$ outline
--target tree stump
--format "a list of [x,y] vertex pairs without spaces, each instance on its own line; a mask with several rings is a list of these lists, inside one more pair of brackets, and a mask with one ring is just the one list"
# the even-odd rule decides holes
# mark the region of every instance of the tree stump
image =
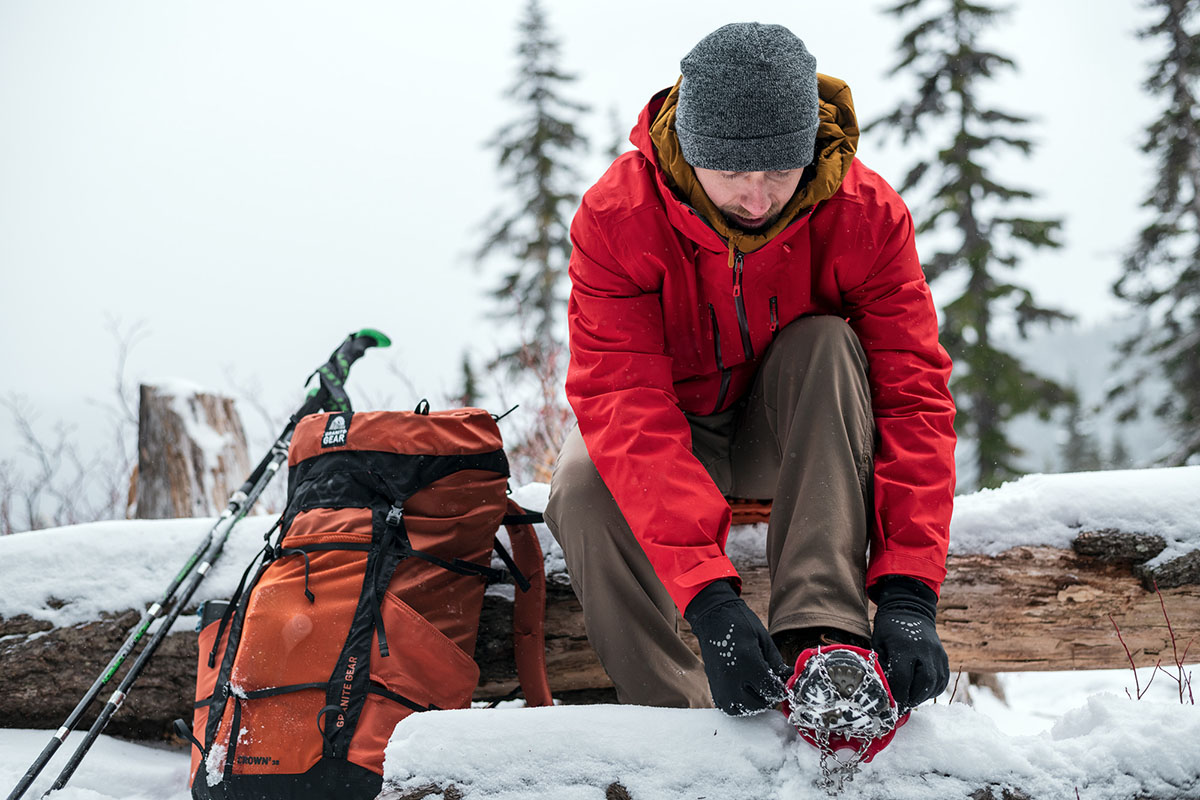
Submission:
[[229,497],[249,472],[246,436],[233,400],[180,382],[140,385],[137,480],[135,517],[141,519],[187,518],[197,516],[215,516],[225,508]]

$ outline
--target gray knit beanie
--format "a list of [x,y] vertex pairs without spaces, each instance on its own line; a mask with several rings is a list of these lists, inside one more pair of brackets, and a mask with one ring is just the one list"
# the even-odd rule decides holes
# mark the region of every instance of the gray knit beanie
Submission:
[[734,23],[722,27],[702,39],[681,62],[682,78],[674,124],[684,158],[691,166],[724,171],[769,171],[802,168],[812,163],[818,124],[818,93],[815,60],[798,37],[783,26],[754,23]]

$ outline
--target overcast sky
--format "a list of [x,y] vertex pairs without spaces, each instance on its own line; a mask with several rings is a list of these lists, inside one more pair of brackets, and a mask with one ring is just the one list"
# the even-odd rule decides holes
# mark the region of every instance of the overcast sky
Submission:
[[[397,341],[388,358],[366,358],[352,381],[370,402],[405,408],[423,394],[435,398],[454,389],[464,347],[485,358],[494,352],[484,292],[495,279],[470,267],[481,223],[503,198],[485,142],[512,114],[502,94],[513,78],[515,31],[524,0],[453,3],[364,2],[228,2],[0,0],[0,338],[5,354],[0,393],[23,392],[49,422],[62,417],[91,429],[103,418],[85,401],[110,399],[116,348],[105,321],[142,325],[148,335],[132,350],[128,373],[133,379],[185,378],[220,390],[260,386],[259,399],[282,411],[298,385],[348,331],[369,325]],[[1096,322],[1119,309],[1107,293],[1135,231],[1151,167],[1136,149],[1143,129],[1159,109],[1139,89],[1154,51],[1133,36],[1146,15],[1130,0],[1018,0],[1013,14],[987,35],[987,43],[1016,59],[1021,71],[995,83],[985,100],[1036,119],[1029,132],[1040,144],[1033,162],[1007,161],[998,177],[1042,193],[1032,211],[1066,218],[1064,250],[1029,258],[1020,275],[1042,301]],[[595,155],[582,167],[590,183],[606,166],[599,154],[613,140],[612,108],[626,132],[649,95],[677,79],[679,59],[703,36],[726,22],[748,20],[783,23],[805,40],[823,72],[848,80],[863,122],[884,114],[908,86],[887,76],[901,28],[874,3],[846,2],[834,15],[828,2],[689,2],[545,0],[551,26],[562,41],[563,68],[580,76],[568,92],[594,107],[587,123]],[[859,156],[896,184],[915,154],[864,136]],[[0,417],[0,459],[14,448],[10,422]],[[416,388],[416,397],[392,372],[401,370]]]

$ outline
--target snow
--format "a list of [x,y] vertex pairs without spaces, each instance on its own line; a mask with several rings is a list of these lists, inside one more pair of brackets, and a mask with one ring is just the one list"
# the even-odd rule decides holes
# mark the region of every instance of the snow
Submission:
[[[956,497],[950,532],[950,553],[955,554],[980,553],[994,555],[1016,546],[1050,546],[1067,549],[1081,532],[1108,530],[1161,536],[1167,543],[1166,549],[1147,564],[1152,568],[1200,548],[1200,465],[1173,468],[1028,475],[998,487]],[[761,563],[765,548],[766,524],[734,527],[725,548],[735,563]]]
[[[501,708],[416,714],[398,726],[386,753],[385,776],[398,787],[453,781],[470,800],[602,799],[606,785],[619,780],[637,800],[711,797],[824,798],[814,783],[819,772],[816,751],[798,739],[778,713],[731,719],[716,711],[607,706],[562,706],[546,709],[521,709],[508,702]],[[1174,700],[1173,683],[1156,681],[1152,692],[1139,702],[1124,696],[1121,686],[1134,683],[1128,670],[1073,673],[1034,673],[1003,676],[1011,705],[1004,706],[985,692],[976,696],[975,705],[935,703],[918,709],[890,746],[862,770],[845,796],[892,800],[967,796],[986,784],[1017,786],[1037,798],[1074,798],[1076,786],[1085,800],[1114,800],[1133,797],[1190,798],[1200,797],[1200,709]],[[102,735],[58,800],[187,800],[188,752],[126,742]],[[51,731],[0,730],[0,791],[14,785],[50,737]],[[38,797],[79,740],[74,733],[26,796]]]
[[[205,417],[203,409],[195,395],[176,394],[171,397],[173,409],[183,424],[188,439],[194,443],[201,453],[197,471],[203,469],[207,475],[218,475],[221,471],[221,456],[225,454],[234,440],[233,435],[219,432],[211,426]],[[206,494],[208,487],[202,484],[199,488]]]
[[[997,553],[1016,545],[1046,545],[1065,548],[1083,530],[1111,529],[1163,536],[1168,548],[1149,563],[1153,566],[1200,548],[1200,466],[1161,469],[1027,476],[996,489],[957,497],[951,529],[951,553]],[[9,618],[23,613],[60,627],[96,619],[100,612],[147,606],[159,598],[172,575],[166,570],[181,566],[217,520],[209,519],[111,521],[22,533],[0,538],[0,617]],[[240,523],[228,540],[225,553],[199,588],[196,600],[230,595],[242,571],[262,545],[262,536],[275,521],[275,516],[253,516]],[[765,546],[766,525],[735,526],[726,545],[735,564],[761,563]],[[551,581],[567,582],[562,552],[544,524],[535,525],[545,555],[547,572]],[[535,483],[515,489],[512,498],[527,510],[544,511],[549,486]]]
[[141,381],[142,384],[154,387],[161,395],[185,398],[200,394],[207,394],[220,395],[220,393],[186,378],[174,377],[160,377],[162,378],[149,379]]
[[[1154,567],[1200,548],[1200,515],[1194,512],[1200,505],[1200,465],[1173,468],[1028,475],[999,487],[956,497],[950,537],[951,554],[983,553],[993,555],[1016,546],[1050,546],[1068,549],[1075,538],[1083,531],[1118,530],[1127,533],[1156,534],[1164,539],[1168,546],[1147,565]],[[726,552],[736,565],[764,565],[767,524],[733,526],[726,543]],[[536,526],[546,559],[546,572],[551,581],[568,582],[561,549],[544,524]],[[544,511],[550,486],[535,482],[513,491],[513,499],[528,510]]]
[[[564,585],[570,585],[564,556],[560,546],[544,523],[534,525],[543,553],[547,581]],[[535,482],[514,489],[510,497],[519,505],[528,511],[544,512],[549,498],[549,485]],[[502,534],[502,543],[508,547],[507,534]],[[493,566],[503,566],[501,562]]]
[[[454,783],[468,799],[569,798],[601,800],[609,783],[620,782],[634,798],[825,798],[815,781],[819,775],[818,752],[798,738],[781,714],[770,712],[747,718],[730,718],[717,711],[614,706],[575,706],[486,712],[448,711],[413,715],[398,726],[386,751],[385,780],[399,789]],[[1142,791],[1153,797],[1185,797],[1200,789],[1200,714],[1195,707],[1135,701],[1109,694],[1095,696],[1061,718],[1049,732],[1035,736],[1008,737],[979,712],[963,704],[926,706],[915,712],[890,745],[854,778],[852,796],[885,800],[967,796],[986,785],[1015,786],[1038,798],[1073,798],[1076,787],[1089,800],[1128,798]]]
[[[96,742],[66,787],[53,795],[55,800],[191,800],[187,785],[190,766],[190,755],[179,750],[122,741],[103,734]],[[0,792],[9,793],[51,738],[52,731],[20,729],[0,729]],[[48,766],[25,793],[24,798],[38,798],[53,783],[58,771],[83,737],[83,733],[77,731],[69,735]]]
[[[551,798],[600,800],[610,782],[621,782],[637,800],[698,797],[819,798],[817,752],[797,738],[780,714],[733,719],[714,711],[605,706],[562,706],[546,709],[478,709],[417,714],[399,725],[387,750],[386,777],[400,787],[451,781],[471,798]],[[986,785],[1017,787],[1035,797],[1100,800],[1135,797],[1200,798],[1200,710],[1179,702],[1176,686],[1160,674],[1143,700],[1133,700],[1134,680],[1129,670],[1002,675],[1007,704],[985,690],[973,690],[973,705],[941,702],[919,708],[885,751],[865,767],[845,796],[893,800],[966,796]],[[214,519],[102,522],[0,537],[0,618],[26,614],[59,627],[93,619],[101,612],[150,605],[213,526]],[[1174,555],[1200,548],[1200,524],[1193,510],[1200,495],[1200,467],[1155,470],[1030,476],[996,489],[958,498],[952,532],[954,552],[997,552],[1013,545],[1047,544],[1063,547],[1081,530],[1113,528],[1163,536]],[[186,800],[188,751],[101,738],[67,788],[54,796],[63,800]],[[276,518],[258,515],[240,523],[194,600],[229,595]],[[13,786],[49,739],[51,731],[0,730],[0,789]],[[728,547],[740,559],[761,551],[765,525],[735,528]],[[514,500],[530,510],[544,510],[548,487],[536,483],[513,491]],[[70,738],[27,796],[38,797],[74,747]],[[561,568],[561,552],[543,524],[537,526],[550,569]],[[1144,670],[1138,679],[1145,688],[1151,674]],[[191,627],[195,619],[188,617],[176,624]]]
[[1116,529],[1126,533],[1156,534],[1166,539],[1167,547],[1150,565],[1158,565],[1200,547],[1200,516],[1195,512],[1200,503],[1200,465],[1175,468],[1029,475],[999,487],[956,498],[951,531],[951,553],[997,553],[1016,545],[1047,545],[1066,549],[1080,532]]
[[518,505],[528,510],[544,511],[549,499],[550,484],[538,483],[531,483],[513,490],[511,497]]
[[[15,534],[0,539],[0,618],[12,618],[22,613],[60,628],[94,620],[103,612],[147,607],[159,599],[175,574],[170,570],[182,568],[217,520],[209,519],[108,521]],[[223,553],[198,588],[192,602],[232,595],[243,570],[263,544],[262,537],[276,521],[274,516],[250,516],[237,525],[227,540]],[[194,624],[192,617],[181,617],[181,624]]]

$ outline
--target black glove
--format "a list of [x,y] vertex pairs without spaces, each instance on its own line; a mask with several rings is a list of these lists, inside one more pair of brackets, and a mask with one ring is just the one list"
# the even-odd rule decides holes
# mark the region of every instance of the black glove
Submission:
[[715,705],[728,715],[748,715],[772,708],[784,698],[786,693],[785,680],[791,673],[763,624],[738,595],[728,581],[718,580],[704,587],[689,604],[684,614],[699,642],[706,673]]
[[902,713],[939,694],[947,687],[949,679],[948,657],[935,630],[937,595],[921,581],[909,577],[896,576],[885,579],[870,590],[877,607],[871,644],[881,659],[893,697]]

